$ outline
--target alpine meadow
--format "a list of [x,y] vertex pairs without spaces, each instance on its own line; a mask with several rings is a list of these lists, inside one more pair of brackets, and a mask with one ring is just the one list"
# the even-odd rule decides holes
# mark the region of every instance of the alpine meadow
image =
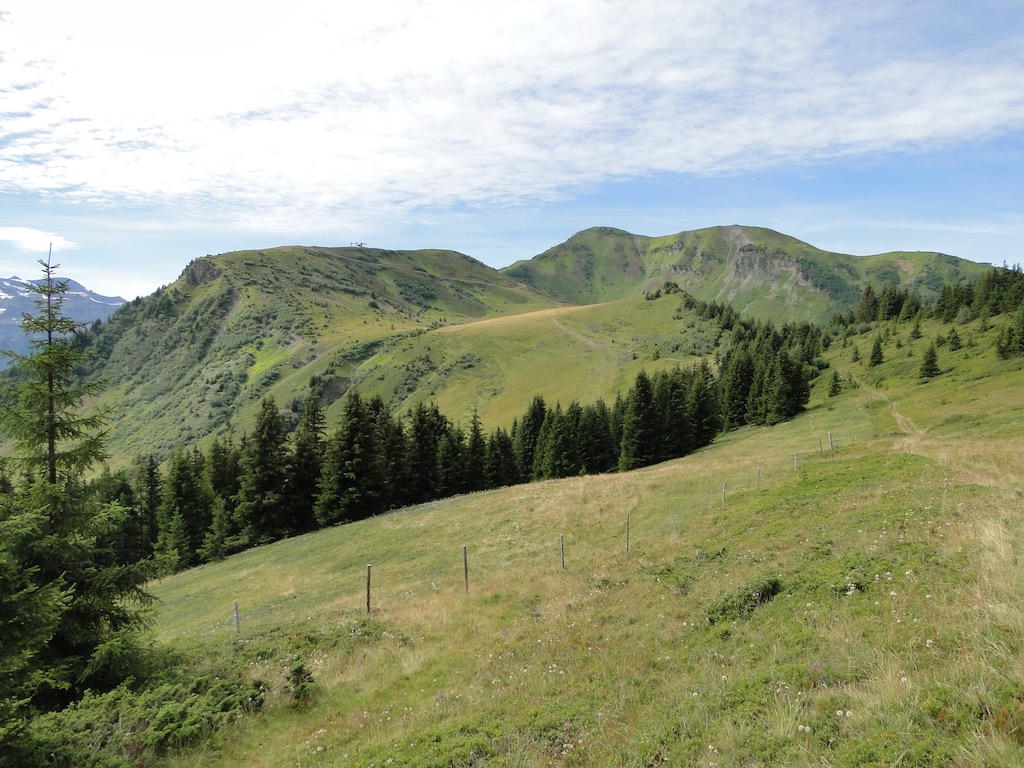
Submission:
[[537,256],[497,271],[455,251],[291,246],[197,258],[174,283],[85,326],[64,313],[67,285],[48,259],[22,326],[31,344],[3,372],[0,502],[0,765],[90,768],[234,766],[1008,766],[1024,764],[1024,578],[1018,564],[1024,539],[1024,272],[924,251],[858,257],[825,251],[769,229],[728,225],[651,238],[605,227],[586,230]]

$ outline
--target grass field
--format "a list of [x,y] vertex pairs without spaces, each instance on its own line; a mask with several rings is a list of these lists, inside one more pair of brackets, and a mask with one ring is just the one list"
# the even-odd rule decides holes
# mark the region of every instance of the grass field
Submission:
[[[974,324],[960,329],[970,342],[958,352],[940,350],[941,376],[923,383],[916,375],[924,347],[946,328],[924,326],[925,338],[911,341],[906,327],[891,329],[882,366],[851,363],[851,346],[830,349],[832,364],[860,384],[830,399],[819,381],[807,412],[791,423],[730,433],[696,455],[639,471],[522,486],[429,504],[274,544],[157,583],[157,639],[196,656],[233,658],[272,686],[263,711],[221,731],[199,750],[168,757],[169,766],[304,766],[1015,765],[1024,763],[1024,623],[1019,602],[1024,423],[1021,362],[996,360],[987,331]],[[287,679],[298,663],[314,680],[299,697]],[[372,564],[371,613],[366,612],[367,564]],[[240,633],[236,634],[231,606],[240,605]],[[866,359],[872,336],[855,340]],[[463,571],[463,546],[468,556],[468,591]]]

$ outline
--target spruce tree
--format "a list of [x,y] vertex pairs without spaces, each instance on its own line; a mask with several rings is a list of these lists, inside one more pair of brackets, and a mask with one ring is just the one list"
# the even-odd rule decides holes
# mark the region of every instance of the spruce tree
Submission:
[[934,343],[931,343],[924,354],[920,370],[920,374],[922,378],[932,378],[939,375],[940,369],[938,365],[936,348]]
[[868,367],[874,367],[884,363],[884,358],[881,335],[875,337],[869,359]]
[[485,488],[496,488],[513,485],[519,482],[515,453],[514,443],[509,433],[499,426],[487,438],[485,453]]
[[277,540],[294,532],[294,523],[284,497],[284,492],[288,469],[288,456],[284,421],[273,398],[267,397],[263,401],[241,462],[242,472],[235,513],[238,519],[245,546],[252,546]]
[[34,531],[14,555],[38,595],[66,596],[64,603],[41,607],[43,615],[59,614],[49,643],[31,658],[35,669],[47,671],[35,692],[36,703],[53,706],[65,703],[86,690],[112,687],[129,675],[141,651],[137,641],[151,599],[144,588],[152,567],[146,562],[126,566],[117,562],[110,545],[111,537],[123,524],[127,510],[116,504],[102,504],[86,487],[85,476],[104,462],[105,413],[82,413],[83,403],[102,389],[101,381],[83,382],[77,372],[89,358],[80,341],[81,326],[62,313],[68,284],[53,277],[58,266],[42,260],[43,280],[28,286],[37,296],[35,313],[23,315],[21,329],[32,338],[29,354],[8,353],[17,368],[16,384],[3,400],[1,420],[4,431],[13,440],[16,459],[27,481],[9,497],[0,518],[17,532]]
[[[215,515],[215,496],[206,473],[206,460],[197,447],[189,450],[178,449],[171,458],[164,479],[161,505],[159,509],[160,535],[157,547],[165,568],[169,570],[179,570],[197,565],[206,560],[209,548],[204,546]],[[224,551],[213,551],[213,556],[222,556]]]
[[651,380],[643,370],[637,374],[633,387],[626,398],[622,427],[622,433],[618,466],[622,472],[650,465],[657,461],[661,439],[661,426],[657,417]]
[[523,481],[528,482],[533,476],[534,454],[541,428],[547,415],[547,407],[543,397],[537,394],[532,400],[526,412],[518,423],[518,427],[515,433],[515,445],[519,474]]
[[316,395],[310,395],[306,400],[293,440],[292,452],[287,481],[288,501],[292,508],[291,514],[294,530],[298,532],[310,532],[317,527],[315,509],[324,456],[324,416]]
[[833,368],[832,375],[830,379],[828,393],[829,397],[834,397],[838,395],[842,392],[842,381],[839,373],[837,369]]
[[317,521],[323,526],[360,520],[384,510],[386,482],[383,459],[374,420],[366,404],[356,391],[351,390],[345,398],[342,422],[327,441],[315,512]]
[[611,411],[603,400],[598,400],[592,404],[584,407],[580,417],[579,432],[580,455],[583,471],[588,474],[608,472],[616,468],[618,451],[613,435]]
[[427,405],[420,403],[413,409],[408,425],[406,464],[407,476],[407,495],[406,503],[419,503],[437,499],[440,485],[438,455],[440,440],[450,428],[449,420],[441,413],[435,404]]
[[469,430],[466,445],[466,491],[473,491],[483,490],[486,486],[485,470],[486,452],[486,440],[476,408],[472,412]]

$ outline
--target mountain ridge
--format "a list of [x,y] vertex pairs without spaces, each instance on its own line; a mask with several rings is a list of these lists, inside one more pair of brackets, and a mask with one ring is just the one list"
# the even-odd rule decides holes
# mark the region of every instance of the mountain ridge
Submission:
[[941,284],[959,276],[979,275],[987,266],[935,252],[892,252],[860,256],[822,250],[794,237],[766,228],[733,224],[679,232],[672,235],[649,237],[610,227],[590,227],[529,260],[518,261],[500,270],[567,303],[587,303],[623,298],[631,292],[657,290],[665,281],[672,281],[702,300],[726,302],[764,320],[803,304],[803,316],[792,318],[822,322],[836,309],[846,309],[857,301],[861,283],[873,281],[916,289],[933,299]]
[[[498,270],[462,253],[438,249],[392,250],[367,247],[284,246],[211,255],[193,260],[174,283],[130,302],[85,336],[97,353],[89,373],[104,378],[108,386],[98,403],[114,415],[109,444],[115,466],[149,453],[165,458],[176,448],[251,426],[263,398],[270,396],[294,418],[308,397],[318,396],[330,427],[341,418],[341,398],[353,386],[367,396],[379,395],[394,413],[405,413],[419,402],[434,401],[456,420],[467,421],[474,411],[491,424],[508,422],[535,393],[567,402],[575,396],[611,398],[640,370],[689,364],[715,352],[723,331],[681,309],[678,300],[648,302],[670,281],[699,300],[727,303],[760,320],[821,322],[828,314],[855,306],[861,285],[873,281],[935,290],[943,281],[964,281],[988,268],[952,257],[903,253],[865,257],[831,254],[773,230],[732,225],[651,238],[608,227],[589,228],[530,260]],[[590,306],[580,313],[533,316],[537,310],[562,310]]]

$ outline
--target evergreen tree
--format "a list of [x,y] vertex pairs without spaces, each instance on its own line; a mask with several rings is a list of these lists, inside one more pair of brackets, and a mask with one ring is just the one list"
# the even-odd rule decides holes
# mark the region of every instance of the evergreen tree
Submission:
[[[25,608],[25,635],[13,632],[14,644],[21,637],[33,642],[53,630],[45,647],[27,657],[16,650],[15,668],[28,658],[32,669],[44,673],[32,682],[36,703],[47,705],[63,704],[90,688],[107,689],[124,680],[142,652],[136,642],[150,601],[144,585],[152,572],[149,563],[118,564],[110,545],[112,534],[122,526],[127,510],[116,504],[102,504],[83,482],[86,474],[99,466],[104,458],[104,413],[83,414],[80,409],[86,399],[100,391],[101,382],[82,382],[76,374],[89,357],[79,341],[80,326],[62,313],[68,283],[53,278],[57,266],[42,260],[43,280],[28,286],[37,296],[35,313],[23,315],[21,329],[31,337],[31,350],[27,355],[9,353],[19,373],[13,390],[3,399],[2,428],[13,441],[17,461],[32,481],[8,496],[0,521],[17,543],[13,553],[8,542],[0,552],[4,562],[0,570],[18,569],[13,581],[30,582],[22,595],[4,595],[4,601],[15,600],[15,611]],[[9,662],[6,631],[1,663]]]
[[382,489],[381,509],[389,509],[404,504],[408,494],[408,470],[406,462],[408,451],[405,433],[401,421],[392,417],[385,404],[380,396],[374,396],[368,406],[381,456],[384,483]]
[[44,653],[59,624],[61,615],[71,598],[71,591],[59,580],[39,584],[39,568],[31,563],[33,543],[42,533],[47,524],[43,514],[22,511],[14,499],[4,499],[0,504],[0,637],[4,638],[0,646],[0,745],[13,744],[27,721],[30,701],[39,689],[59,685],[62,681],[49,678],[49,670],[37,661]]
[[158,520],[158,511],[161,503],[162,479],[159,463],[153,455],[149,455],[135,462],[132,472],[132,485],[143,530],[144,541],[147,557],[154,553],[159,533]]
[[242,539],[247,547],[278,540],[294,532],[294,524],[283,492],[288,473],[288,456],[284,421],[273,398],[267,397],[263,401],[241,462],[242,471],[235,513],[238,518]]
[[355,390],[350,390],[345,399],[342,421],[327,442],[315,512],[317,521],[323,526],[363,519],[383,511],[386,482],[376,426],[368,407]]
[[670,371],[663,371],[656,373],[652,381],[655,401],[655,407],[661,426],[662,438],[658,447],[658,460],[661,461],[686,455],[692,450],[693,427],[691,420],[690,390],[693,376],[677,366]]
[[963,342],[958,332],[955,327],[951,327],[947,337],[947,341],[950,351],[957,351],[963,347]]
[[242,447],[236,445],[230,435],[225,438],[216,438],[211,445],[205,465],[205,478],[214,496],[212,507],[212,520],[201,549],[202,561],[218,560],[247,546],[242,535],[241,523],[234,512],[241,484],[241,465]]
[[467,483],[466,458],[467,460],[466,437],[461,427],[453,426],[445,430],[440,439],[437,452],[438,464],[437,475],[438,479],[437,496],[443,498],[460,494],[466,491]]
[[842,382],[841,377],[837,369],[833,368],[832,375],[830,379],[828,393],[829,397],[834,397],[838,395],[842,392]]
[[519,480],[513,440],[508,432],[499,427],[488,436],[485,452],[485,475],[487,488],[497,488],[517,484]]
[[754,363],[749,351],[744,346],[733,350],[727,357],[722,372],[720,381],[724,429],[734,429],[747,423],[747,404],[754,377]]
[[691,431],[691,439],[686,452],[689,452],[711,444],[714,438],[722,429],[721,407],[717,397],[718,387],[713,373],[707,361],[702,361],[700,365],[694,370],[687,399],[688,419]]
[[580,458],[583,471],[588,474],[608,472],[616,468],[618,455],[617,445],[613,436],[611,421],[611,412],[603,400],[598,400],[592,404],[584,407],[580,416],[579,431]]
[[582,468],[576,430],[579,423],[581,409],[578,403],[572,403],[571,412],[563,412],[560,404],[548,411],[538,437],[534,455],[533,477],[537,479],[560,478],[578,475]]
[[294,435],[292,452],[287,479],[288,501],[292,507],[291,516],[295,532],[310,532],[317,527],[315,509],[324,456],[324,416],[316,395],[310,395],[306,400]]
[[868,367],[874,367],[884,363],[884,358],[881,335],[877,335],[874,340],[868,364]]
[[626,398],[618,467],[622,472],[650,465],[657,461],[661,436],[661,429],[655,407],[654,396],[651,380],[643,370],[637,374],[633,387]]
[[438,498],[440,479],[438,475],[438,453],[441,439],[450,428],[449,420],[442,415],[435,404],[428,406],[420,403],[413,409],[408,426],[406,465],[408,474],[407,485],[409,496],[405,503],[420,503]]
[[473,408],[466,446],[466,491],[473,491],[483,490],[486,486],[485,468],[486,456],[486,441],[477,411]]
[[936,346],[932,342],[924,353],[920,370],[920,374],[922,378],[932,378],[940,374],[940,369],[938,365]]
[[158,514],[160,525],[160,537],[157,547],[167,568],[177,570],[195,566],[207,559],[205,544],[208,532],[214,522],[215,496],[206,473],[206,460],[197,447],[190,450],[178,449],[169,461],[164,480],[161,505]]
[[107,538],[107,543],[111,550],[115,562],[124,566],[144,560],[153,554],[147,538],[145,522],[136,502],[133,488],[126,470],[111,471],[105,467],[101,475],[92,485],[92,489],[101,505],[118,505],[126,511],[120,524]]
[[518,427],[515,435],[515,444],[519,475],[525,481],[529,481],[532,477],[534,462],[534,453],[541,428],[547,415],[547,407],[543,397],[537,394],[532,400],[526,412],[518,423]]

